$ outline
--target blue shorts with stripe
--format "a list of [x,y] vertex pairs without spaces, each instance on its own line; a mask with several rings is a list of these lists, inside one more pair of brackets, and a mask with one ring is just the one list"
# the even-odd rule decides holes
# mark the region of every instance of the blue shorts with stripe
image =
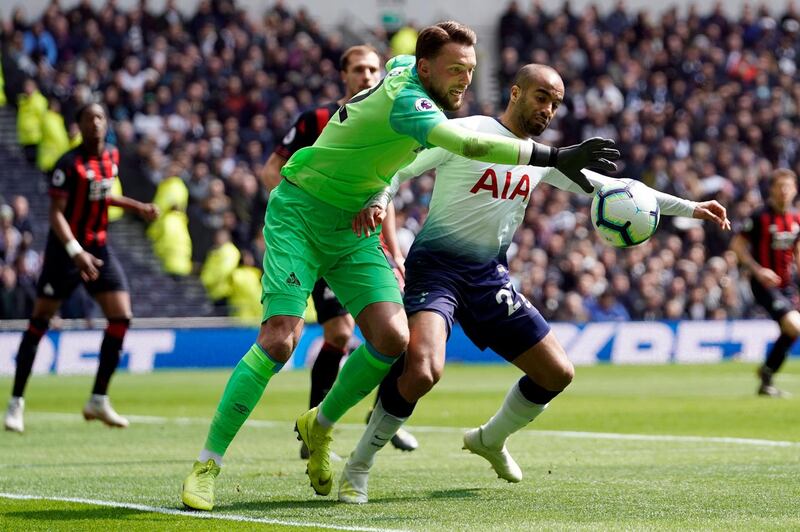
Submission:
[[482,350],[490,348],[510,362],[538,343],[550,332],[550,326],[539,312],[524,295],[517,292],[510,279],[505,261],[499,258],[484,264],[466,264],[462,259],[448,256],[440,252],[435,253],[412,248],[406,261],[406,278],[404,304],[408,316],[421,311],[435,312],[443,317],[447,325],[449,338],[453,323],[457,320],[470,340]]

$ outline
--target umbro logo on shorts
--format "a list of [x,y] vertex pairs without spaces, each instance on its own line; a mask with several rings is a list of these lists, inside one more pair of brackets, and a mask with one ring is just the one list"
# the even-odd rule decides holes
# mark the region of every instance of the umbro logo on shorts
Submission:
[[301,283],[297,277],[294,272],[291,272],[289,276],[287,277],[286,282],[288,284],[294,286],[300,287]]
[[249,414],[250,410],[247,406],[241,403],[234,403],[234,404],[233,408],[238,412],[243,415],[245,415]]

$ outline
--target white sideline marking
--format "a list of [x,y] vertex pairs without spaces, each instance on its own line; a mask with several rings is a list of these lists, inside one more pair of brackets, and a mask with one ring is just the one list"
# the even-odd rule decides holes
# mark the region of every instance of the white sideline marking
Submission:
[[[538,430],[530,429],[519,432],[529,436],[547,436],[578,439],[592,439],[695,443],[714,443],[771,447],[800,447],[800,442],[732,437],[720,437],[613,433],[570,431]],[[190,425],[199,424],[207,425],[211,420],[205,418],[183,417],[172,418],[159,416],[129,415],[127,418],[132,422],[143,424],[161,425],[166,424]],[[409,425],[409,429],[414,432],[425,433],[436,433],[461,434],[470,428]],[[263,428],[290,428],[292,423],[280,421],[258,420],[249,420],[245,423],[250,427]],[[36,417],[55,420],[66,420],[73,421],[82,419],[79,414],[57,413],[31,413]],[[348,423],[342,423],[335,426],[341,429],[363,431],[364,425]]]
[[[131,503],[71,497],[56,497],[8,493],[0,492],[0,498],[20,500],[36,500],[55,501],[84,504],[107,507],[122,508],[161,514],[203,519],[213,519],[230,521],[316,528],[364,532],[382,532],[388,529],[326,524],[317,522],[286,521],[278,519],[251,517],[242,515],[199,512]],[[396,530],[390,532],[403,532]]]

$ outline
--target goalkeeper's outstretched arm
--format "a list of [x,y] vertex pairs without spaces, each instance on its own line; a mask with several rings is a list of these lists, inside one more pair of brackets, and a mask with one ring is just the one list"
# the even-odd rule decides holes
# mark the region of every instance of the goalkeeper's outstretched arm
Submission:
[[557,150],[549,146],[535,142],[529,139],[517,139],[469,130],[449,121],[444,121],[434,127],[428,135],[428,143],[440,147],[452,153],[471,159],[499,164],[516,165],[547,166],[556,166],[556,158]]
[[511,138],[469,130],[445,120],[437,125],[428,133],[427,142],[448,151],[467,158],[487,162],[511,165],[526,165],[557,168],[567,177],[576,183],[587,193],[592,191],[592,186],[581,172],[583,168],[591,167],[608,171],[616,171],[616,166],[613,161],[620,159],[620,152],[616,149],[614,141],[597,137],[586,140],[580,144],[561,148],[557,148],[538,143],[530,139]]

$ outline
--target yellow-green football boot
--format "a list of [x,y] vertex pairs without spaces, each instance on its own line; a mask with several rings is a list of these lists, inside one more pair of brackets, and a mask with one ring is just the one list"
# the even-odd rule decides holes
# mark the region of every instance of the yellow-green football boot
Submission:
[[295,431],[298,435],[298,439],[305,443],[309,451],[309,457],[306,472],[316,493],[324,496],[330,494],[332,487],[332,475],[330,461],[330,446],[332,439],[332,427],[323,427],[317,421],[318,406],[301,415],[297,420],[295,426]]
[[215,480],[220,472],[220,468],[212,458],[206,462],[195,461],[192,471],[183,483],[181,497],[182,501],[187,507],[198,510],[209,511],[213,509],[214,503],[214,486]]

